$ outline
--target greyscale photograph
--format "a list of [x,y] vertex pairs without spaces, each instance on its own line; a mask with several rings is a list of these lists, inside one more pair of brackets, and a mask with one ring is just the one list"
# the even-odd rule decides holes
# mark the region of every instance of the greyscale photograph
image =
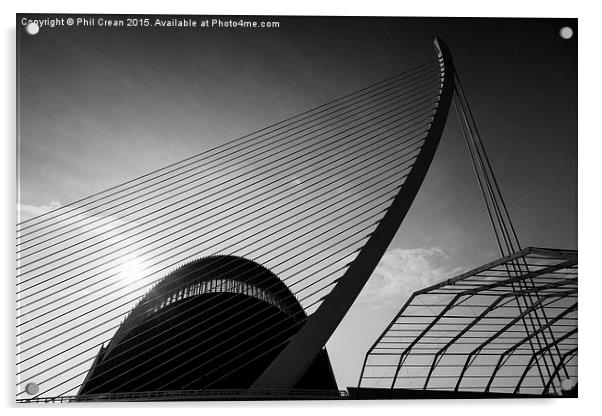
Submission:
[[578,396],[577,108],[577,18],[507,18],[35,14],[16,14],[17,165],[15,402],[19,405],[120,402],[574,398]]

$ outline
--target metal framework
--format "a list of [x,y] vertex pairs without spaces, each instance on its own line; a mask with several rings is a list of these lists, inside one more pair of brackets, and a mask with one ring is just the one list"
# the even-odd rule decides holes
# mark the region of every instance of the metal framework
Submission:
[[[566,387],[577,386],[577,306],[578,260],[576,251],[535,248],[530,247],[453,278],[414,293],[367,353],[359,380],[359,388],[398,389],[409,389],[413,390],[544,395],[559,395]],[[525,297],[530,300],[528,307],[523,306]]]

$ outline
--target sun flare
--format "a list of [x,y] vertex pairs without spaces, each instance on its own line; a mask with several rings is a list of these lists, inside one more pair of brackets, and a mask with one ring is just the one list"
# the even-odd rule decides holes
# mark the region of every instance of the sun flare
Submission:
[[128,282],[135,282],[142,278],[144,273],[144,264],[139,258],[135,257],[130,257],[124,261],[121,267],[120,274],[120,278]]

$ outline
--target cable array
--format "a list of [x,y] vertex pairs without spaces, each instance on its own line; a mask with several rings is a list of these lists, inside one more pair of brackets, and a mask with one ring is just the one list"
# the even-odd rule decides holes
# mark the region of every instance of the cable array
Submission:
[[[470,157],[485,204],[488,215],[501,256],[508,256],[521,249],[517,234],[501,192],[471,110],[463,87],[458,75],[454,70],[455,83],[456,87],[453,102]],[[524,329],[528,334],[535,333],[535,338],[529,338],[529,344],[533,353],[549,344],[555,345],[555,336],[548,324],[548,319],[545,309],[539,300],[537,291],[525,290],[534,288],[534,283],[531,279],[520,280],[513,286],[517,292],[516,305],[521,316]],[[559,348],[555,347],[545,351],[540,360],[536,360],[537,369],[542,382],[550,377],[561,355]],[[527,263],[520,258],[506,264],[507,272],[510,278],[528,274],[530,270]],[[533,304],[540,305],[531,313],[523,315],[523,310],[530,310]],[[542,332],[539,328],[546,328]],[[565,368],[564,373],[569,375]]]
[[[125,321],[131,330],[141,326],[129,312],[187,288],[174,286],[169,293],[157,293],[151,289],[178,266],[206,256],[210,268],[214,257],[225,254],[250,260],[270,270],[287,286],[266,288],[276,297],[289,290],[302,307],[293,317],[301,325],[317,309],[360,250],[400,190],[422,148],[434,115],[442,85],[438,63],[429,62],[210,150],[17,224],[17,398],[25,398],[24,385],[32,380],[41,386],[37,396],[63,397],[77,393],[101,347],[107,346]],[[203,372],[180,359],[187,351],[171,354],[159,334],[143,331],[137,335],[144,348],[167,356],[176,380],[188,374],[202,374],[208,388],[219,381],[218,371],[208,361]],[[191,297],[178,302],[191,305],[207,320],[222,316],[244,323],[254,318],[249,298],[237,305],[236,314],[225,297],[216,303],[193,302]],[[181,316],[171,316],[165,323],[207,343],[213,338],[203,338],[204,330]],[[267,346],[266,332],[282,324],[267,316],[244,330]],[[227,369],[231,373],[270,352],[250,351],[234,360]],[[236,271],[234,263],[219,264],[224,275]],[[132,384],[131,369],[122,371],[118,376]],[[154,382],[140,373],[140,390]],[[280,348],[288,340],[286,333],[279,344],[270,348]],[[126,361],[143,360],[133,354]],[[159,319],[165,311],[159,310],[153,315]],[[261,324],[269,321],[272,326],[266,329]]]

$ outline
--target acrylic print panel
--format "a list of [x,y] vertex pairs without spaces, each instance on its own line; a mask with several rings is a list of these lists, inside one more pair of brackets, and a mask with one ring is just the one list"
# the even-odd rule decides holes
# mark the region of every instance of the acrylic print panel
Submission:
[[18,209],[16,244],[16,399],[19,403],[56,402],[254,400],[341,400],[431,398],[572,397],[578,392],[576,189],[577,19],[402,18],[259,16],[18,14],[17,19]]

